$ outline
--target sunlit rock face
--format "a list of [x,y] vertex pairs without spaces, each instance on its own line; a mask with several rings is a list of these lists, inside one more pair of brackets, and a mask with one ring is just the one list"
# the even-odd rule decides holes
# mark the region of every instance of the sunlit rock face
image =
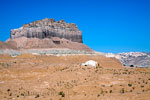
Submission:
[[46,18],[44,19],[32,22],[28,24],[25,24],[21,27],[17,29],[12,29],[11,32],[11,38],[6,41],[8,43],[13,43],[14,47],[15,47],[18,49],[51,49],[53,48],[66,49],[76,50],[85,51],[91,52],[94,51],[87,46],[83,44],[82,37],[82,33],[78,28],[76,24],[70,23],[66,23],[64,20],[56,21],[54,19],[50,19]]
[[78,29],[77,25],[72,23],[67,23],[63,21],[65,20],[55,21],[54,19],[50,19],[46,18],[45,19],[36,21],[33,22],[28,24],[24,24],[21,28],[16,29],[12,29],[11,32],[11,39],[14,39],[22,37],[33,38],[37,38],[41,39],[48,38],[56,37],[63,38],[69,40],[73,42],[77,42],[82,43],[82,32]]

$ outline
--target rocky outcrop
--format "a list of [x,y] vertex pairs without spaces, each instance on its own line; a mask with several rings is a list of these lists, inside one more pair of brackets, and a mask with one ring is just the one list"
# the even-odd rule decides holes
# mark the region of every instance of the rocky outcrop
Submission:
[[51,39],[53,37],[58,37],[62,39],[63,38],[69,40],[73,42],[77,42],[82,43],[82,32],[78,29],[77,25],[72,23],[67,23],[63,21],[65,20],[55,21],[54,19],[50,19],[46,18],[45,19],[37,21],[31,22],[33,23],[25,24],[20,28],[16,29],[12,29],[11,32],[11,39],[14,39],[22,37],[33,38],[37,38],[42,39],[47,38]]
[[82,37],[82,32],[78,29],[77,25],[72,23],[67,23],[63,21],[65,20],[55,21],[54,19],[50,19],[46,18],[45,19],[39,20],[28,24],[24,24],[21,28],[11,30],[11,37],[4,43],[6,44],[10,44],[14,47],[19,50],[28,49],[57,49],[67,49],[83,51],[93,52],[94,51],[87,46],[83,44]]
[[107,57],[109,57],[119,59],[122,64],[122,65],[126,66],[137,67],[150,68],[150,53],[142,52],[128,52],[126,53],[122,53],[116,54],[108,53],[104,55]]
[[146,67],[150,68],[150,53],[142,52],[127,52],[129,53],[124,53],[116,54],[120,56],[120,61],[121,61],[123,65],[130,66],[142,67]]

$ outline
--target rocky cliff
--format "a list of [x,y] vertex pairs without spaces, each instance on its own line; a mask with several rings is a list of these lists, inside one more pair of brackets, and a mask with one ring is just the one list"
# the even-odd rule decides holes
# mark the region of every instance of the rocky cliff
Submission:
[[55,21],[54,19],[50,19],[46,18],[44,19],[32,22],[28,24],[25,24],[21,27],[17,29],[12,29],[11,32],[11,38],[6,41],[7,44],[11,44],[18,49],[51,49],[53,48],[78,50],[91,52],[94,51],[87,46],[83,44],[82,37],[82,32],[78,29],[77,25],[72,23],[67,23],[63,21],[65,20]]
[[146,67],[150,68],[150,53],[142,52],[128,52],[126,53],[122,53],[116,54],[108,53],[104,55],[107,57],[112,57],[120,60],[121,63],[122,61],[122,65],[128,66],[132,66],[139,67],[148,68]]
[[24,24],[21,28],[16,29],[12,29],[11,32],[11,39],[19,38],[19,37],[36,38],[42,39],[46,38],[50,38],[55,37],[64,38],[73,42],[77,42],[82,43],[82,32],[78,29],[77,25],[72,23],[67,23],[63,21],[65,20],[55,21],[54,19],[50,19],[46,18],[45,19],[36,21],[33,22],[28,24]]
[[116,54],[120,56],[120,60],[124,65],[129,66],[134,65],[132,66],[142,67],[146,67],[150,68],[150,53],[140,52],[127,52],[129,53],[124,53]]

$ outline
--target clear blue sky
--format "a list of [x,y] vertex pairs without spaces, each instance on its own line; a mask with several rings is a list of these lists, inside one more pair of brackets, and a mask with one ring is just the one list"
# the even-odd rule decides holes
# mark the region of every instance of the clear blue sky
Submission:
[[104,52],[111,52],[115,53],[122,52],[137,51],[150,52],[150,0],[0,0],[0,40],[5,41],[10,37],[10,30],[12,29],[21,27],[25,23],[29,23],[33,21],[38,20],[45,18],[54,18],[57,20],[63,19],[67,22],[72,23],[76,23],[79,28],[83,33],[83,39],[84,43],[93,49],[97,51]]

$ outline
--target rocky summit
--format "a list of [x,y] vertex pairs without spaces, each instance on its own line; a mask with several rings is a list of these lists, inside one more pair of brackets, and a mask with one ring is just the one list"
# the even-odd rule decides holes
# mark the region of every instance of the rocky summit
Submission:
[[82,37],[82,33],[78,28],[76,24],[70,23],[66,23],[64,20],[56,21],[54,19],[50,19],[46,18],[44,19],[32,22],[28,24],[25,24],[21,27],[17,29],[12,29],[11,31],[11,35],[10,39],[7,40],[6,43],[13,43],[14,46],[18,49],[39,49],[44,48],[49,49],[54,48],[65,49],[63,48],[68,49],[74,50],[87,51],[89,52],[94,51],[88,47],[87,46],[83,44]]
[[77,42],[82,43],[82,32],[78,29],[77,25],[72,23],[67,23],[63,21],[65,20],[55,21],[54,19],[50,19],[46,18],[45,19],[36,21],[33,22],[28,24],[24,24],[21,28],[16,29],[12,29],[11,32],[11,39],[19,38],[19,37],[36,38],[42,39],[46,38],[50,38],[55,37],[64,38],[73,42]]

